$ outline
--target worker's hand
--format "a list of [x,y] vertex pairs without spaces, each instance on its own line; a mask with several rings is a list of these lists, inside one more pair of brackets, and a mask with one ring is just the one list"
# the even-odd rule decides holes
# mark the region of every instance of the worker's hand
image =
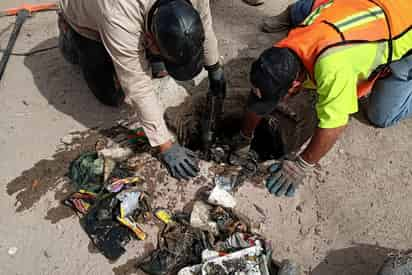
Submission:
[[226,94],[226,80],[225,80],[223,68],[218,64],[217,64],[208,69],[208,73],[210,90],[213,96],[218,96],[222,98],[225,98]]
[[284,195],[290,197],[294,196],[295,192],[299,185],[303,184],[303,180],[308,176],[312,174],[315,168],[315,164],[310,164],[305,161],[299,156],[294,160],[286,160],[272,165],[270,168],[271,175],[267,178],[266,182],[266,186],[269,192],[277,196],[281,196]]
[[243,134],[240,130],[239,133],[232,137],[229,145],[231,149],[231,154],[237,156],[237,157],[242,159],[247,158],[250,148],[253,137],[248,137]]
[[168,149],[160,153],[160,157],[161,159],[167,167],[171,175],[172,176],[177,179],[183,179],[188,180],[189,178],[197,176],[199,170],[197,156],[190,150],[179,145],[179,144],[175,143]]

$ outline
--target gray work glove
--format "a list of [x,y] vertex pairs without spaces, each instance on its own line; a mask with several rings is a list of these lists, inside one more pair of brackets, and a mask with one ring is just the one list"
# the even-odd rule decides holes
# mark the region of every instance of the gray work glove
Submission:
[[167,167],[172,177],[179,179],[183,179],[188,180],[189,178],[197,176],[199,170],[197,156],[190,150],[175,143],[171,148],[164,152],[159,155],[161,159]]
[[296,189],[302,184],[304,179],[309,176],[314,172],[315,168],[315,164],[310,164],[305,161],[299,156],[294,160],[285,160],[281,162],[274,164],[269,168],[271,175],[267,178],[266,182],[266,186],[269,192],[277,196],[281,196],[284,195],[290,197],[294,196]]

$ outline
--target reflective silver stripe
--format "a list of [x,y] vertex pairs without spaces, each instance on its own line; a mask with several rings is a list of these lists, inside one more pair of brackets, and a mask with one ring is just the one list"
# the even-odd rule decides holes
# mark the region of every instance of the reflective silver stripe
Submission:
[[[377,45],[377,48],[374,60],[368,71],[369,75],[379,66],[383,64],[385,64],[385,56],[387,56],[388,46],[386,41],[375,43],[377,42],[369,42]],[[355,44],[351,44],[336,46],[334,46],[328,49],[321,54],[317,59],[315,63],[315,64],[321,59],[338,52],[354,47],[356,47],[363,44],[358,43],[360,44],[353,43]]]

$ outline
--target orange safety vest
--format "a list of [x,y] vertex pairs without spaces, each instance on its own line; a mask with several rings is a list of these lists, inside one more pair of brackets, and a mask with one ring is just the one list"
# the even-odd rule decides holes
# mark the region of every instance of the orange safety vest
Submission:
[[[358,43],[373,42],[388,42],[388,56],[387,65],[393,61],[393,40],[401,37],[412,29],[412,0],[337,0],[321,1],[317,0],[313,6],[313,11],[305,20],[302,25],[290,31],[287,37],[274,45],[277,47],[285,47],[294,51],[299,57],[314,81],[314,67],[318,59],[324,52],[332,47]],[[361,97],[370,92],[375,81],[379,78],[381,71],[371,75],[368,79],[358,83],[358,97]],[[412,48],[412,44],[406,49],[396,49],[402,52],[402,55],[407,54]]]

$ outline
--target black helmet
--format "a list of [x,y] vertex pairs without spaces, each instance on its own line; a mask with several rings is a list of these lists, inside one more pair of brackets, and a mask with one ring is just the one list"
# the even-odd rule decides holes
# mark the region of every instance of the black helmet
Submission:
[[248,104],[248,109],[260,115],[265,115],[270,113],[274,110],[280,99],[281,99],[287,94],[288,90],[292,85],[302,67],[300,60],[294,52],[286,48],[271,47],[271,48],[265,50],[252,65],[250,76],[250,80],[252,85],[260,90],[262,98],[257,97],[255,94],[251,93]]
[[159,0],[157,7],[153,14],[152,23],[151,27],[157,42],[161,55],[164,59],[167,71],[174,78],[178,80],[188,80],[199,74],[204,67],[203,45],[205,38],[202,22],[199,14],[187,0]]

